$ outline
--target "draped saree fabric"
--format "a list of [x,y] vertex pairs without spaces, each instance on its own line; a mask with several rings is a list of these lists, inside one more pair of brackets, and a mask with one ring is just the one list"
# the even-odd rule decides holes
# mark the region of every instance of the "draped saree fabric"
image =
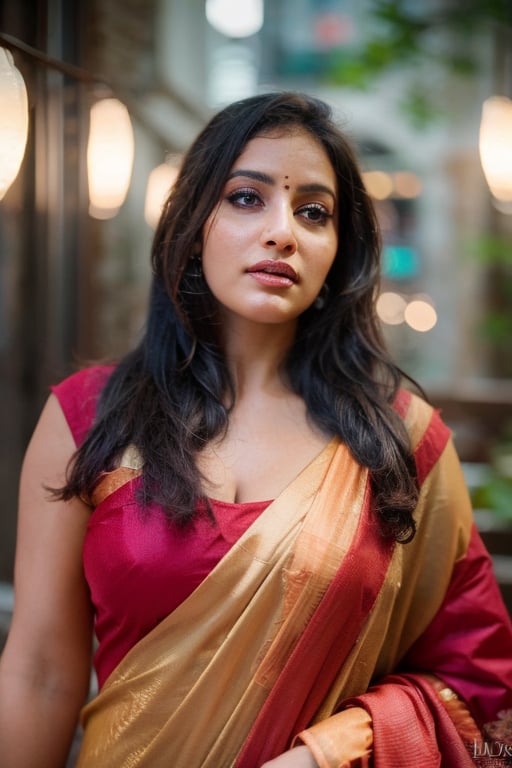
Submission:
[[[354,534],[366,496],[367,474],[352,460],[346,449],[333,440],[247,531],[193,594],[128,654],[84,713],[85,734],[80,765],[168,765],[170,748],[174,767],[227,765],[233,762],[247,738],[248,727],[255,719],[288,656],[314,612]],[[331,487],[337,475],[349,479],[341,500]],[[326,521],[326,504],[331,504],[334,530]],[[134,760],[134,754],[140,754],[140,763]]]
[[[423,746],[435,765],[448,766],[442,759],[444,732],[451,746],[472,763],[448,715],[420,691],[429,684],[424,672],[443,675],[464,700],[466,673],[477,679],[468,695],[474,704],[473,714],[491,720],[500,708],[512,706],[512,632],[493,586],[480,598],[484,623],[492,607],[494,620],[499,626],[482,659],[460,659],[458,638],[444,639],[448,655],[436,666],[429,663],[429,650],[421,645],[424,636],[435,647],[436,617],[444,610],[454,569],[463,567],[474,532],[467,496],[447,428],[429,406],[404,391],[396,404],[410,431],[422,488],[416,516],[419,531],[411,544],[400,546],[382,536],[373,508],[368,473],[335,438],[263,512],[192,594],[129,651],[82,714],[84,733],[78,768],[256,768],[300,740],[309,745],[321,768],[367,765],[372,752],[374,768],[416,768]],[[409,685],[415,692],[413,709],[424,726],[414,751],[395,750],[387,756],[385,712],[375,683],[379,681],[397,696]],[[400,734],[406,744],[407,719],[398,717],[390,738]],[[405,672],[418,672],[419,676],[392,677],[405,665]],[[132,482],[134,472],[126,472],[123,481]]]

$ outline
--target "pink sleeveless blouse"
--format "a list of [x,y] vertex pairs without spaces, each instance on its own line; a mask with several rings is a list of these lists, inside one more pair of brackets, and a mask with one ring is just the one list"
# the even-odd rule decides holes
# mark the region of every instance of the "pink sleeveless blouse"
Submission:
[[[189,526],[181,528],[169,522],[161,508],[141,509],[134,496],[141,479],[135,477],[108,495],[94,508],[89,521],[83,547],[84,570],[95,612],[95,632],[98,643],[94,664],[100,687],[128,651],[191,594],[237,540],[271,502],[263,501],[239,504],[211,500],[214,520],[199,509],[197,516]],[[77,446],[83,442],[94,419],[97,399],[113,368],[99,366],[80,371],[51,388],[60,404]]]

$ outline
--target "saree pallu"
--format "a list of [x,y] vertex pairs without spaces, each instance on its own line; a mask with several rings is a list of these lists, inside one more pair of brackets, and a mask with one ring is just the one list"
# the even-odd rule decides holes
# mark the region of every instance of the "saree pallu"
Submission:
[[[372,745],[371,721],[377,726],[373,757],[375,768],[414,768],[436,762],[411,762],[405,748],[388,760],[382,732],[385,713],[373,681],[389,676],[386,691],[411,686],[418,719],[425,722],[419,752],[442,755],[430,703],[413,676],[391,681],[391,677],[427,637],[427,645],[436,643],[435,617],[444,610],[455,566],[463,562],[473,536],[471,513],[457,459],[446,429],[435,412],[418,399],[403,392],[399,403],[413,442],[422,489],[416,515],[418,531],[413,543],[403,546],[383,538],[371,504],[368,473],[335,438],[257,519],[191,596],[128,652],[82,715],[84,734],[78,768],[255,768],[289,748],[296,737],[308,744],[321,768],[367,765]],[[492,713],[512,696],[512,671],[506,661],[512,631],[499,604],[494,617],[497,628],[475,670],[480,679],[471,691],[477,705],[489,683],[495,686],[483,708]],[[424,671],[454,679],[454,690],[465,694],[466,665],[459,660],[460,638],[453,639],[446,669],[429,665],[429,652],[423,652]],[[449,741],[460,741],[448,715],[435,709],[435,717],[446,724]],[[390,730],[407,741],[407,719]],[[498,666],[486,663],[497,654]],[[492,605],[499,601],[491,586]],[[356,733],[356,744],[348,735]]]

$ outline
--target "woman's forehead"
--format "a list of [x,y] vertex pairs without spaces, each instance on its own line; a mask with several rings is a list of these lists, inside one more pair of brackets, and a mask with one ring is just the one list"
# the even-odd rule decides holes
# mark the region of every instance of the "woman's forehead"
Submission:
[[286,126],[258,133],[247,142],[233,164],[229,176],[235,170],[245,167],[249,164],[255,164],[263,166],[269,171],[284,173],[289,176],[293,173],[307,174],[309,170],[334,178],[335,174],[329,155],[321,142],[311,133],[300,126]]

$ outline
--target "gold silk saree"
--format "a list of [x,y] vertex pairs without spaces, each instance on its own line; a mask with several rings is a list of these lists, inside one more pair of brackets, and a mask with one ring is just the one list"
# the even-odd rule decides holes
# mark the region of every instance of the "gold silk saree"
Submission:
[[[372,720],[376,717],[364,699],[373,682],[395,672],[442,607],[455,564],[465,557],[472,530],[471,512],[458,462],[447,430],[431,407],[405,392],[399,402],[416,451],[421,493],[416,516],[419,531],[412,543],[403,546],[382,537],[372,504],[367,470],[359,466],[346,447],[334,438],[249,528],[196,590],[125,656],[96,697],[82,710],[84,736],[77,768],[255,768],[289,748],[297,738],[308,744],[321,768],[367,765],[372,749]],[[418,763],[380,760],[374,751],[375,768],[412,766]],[[467,752],[460,751],[460,768],[466,765]],[[425,699],[426,720],[432,708]]]

